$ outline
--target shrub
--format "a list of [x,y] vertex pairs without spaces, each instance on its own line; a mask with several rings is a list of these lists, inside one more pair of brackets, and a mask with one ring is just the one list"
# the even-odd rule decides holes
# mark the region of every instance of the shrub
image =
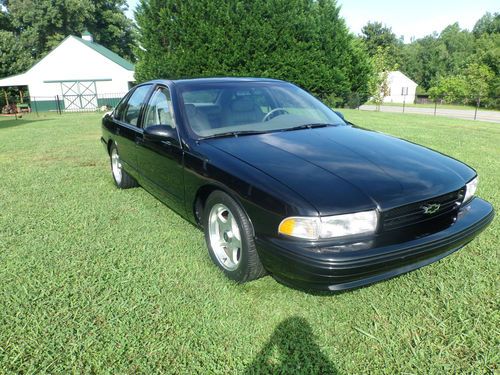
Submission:
[[136,12],[141,48],[138,52],[139,61],[136,67],[136,79],[140,81],[163,77],[171,79],[216,76],[252,76],[276,78],[293,82],[322,98],[333,96],[341,98],[341,103],[345,104],[351,92],[357,92],[366,100],[368,90],[367,84],[370,73],[370,65],[367,55],[354,36],[350,35],[334,0],[186,0],[180,1],[142,0]]

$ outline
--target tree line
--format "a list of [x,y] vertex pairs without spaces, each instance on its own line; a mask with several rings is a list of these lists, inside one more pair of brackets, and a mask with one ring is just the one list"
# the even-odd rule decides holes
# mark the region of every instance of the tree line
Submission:
[[434,33],[406,44],[392,32],[391,28],[378,22],[370,22],[362,28],[361,36],[369,54],[374,59],[383,59],[386,64],[384,68],[391,70],[396,69],[400,70],[419,84],[417,93],[429,95],[434,100],[444,100],[450,103],[481,104],[490,107],[500,108],[500,13],[487,13],[476,22],[472,31],[460,28],[459,24],[455,23],[446,27],[439,33]]
[[391,28],[377,22],[369,22],[358,36],[351,34],[339,13],[340,7],[332,0],[141,0],[135,13],[135,22],[126,17],[126,0],[0,0],[0,78],[23,72],[48,53],[69,34],[79,35],[86,29],[93,35],[94,40],[136,64],[136,78],[138,82],[156,78],[180,78],[214,76],[253,76],[270,77],[292,81],[335,106],[356,106],[370,98],[379,96],[384,87],[384,71],[399,69],[419,84],[419,92],[440,100],[469,103],[477,101],[486,106],[500,106],[500,15],[487,13],[476,24],[472,31],[461,29],[458,24],[448,25],[444,30],[406,44],[392,32]]
[[126,59],[135,60],[134,50],[136,43],[136,28],[132,20],[126,17],[125,12],[127,8],[126,0],[0,0],[0,78],[24,72],[47,54],[65,38],[69,35],[79,36],[86,30],[92,34],[95,41],[105,46]]

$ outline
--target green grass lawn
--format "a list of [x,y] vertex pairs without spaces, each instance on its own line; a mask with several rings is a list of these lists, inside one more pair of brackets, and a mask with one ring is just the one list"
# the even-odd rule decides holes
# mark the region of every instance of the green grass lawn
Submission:
[[[241,286],[228,281],[210,261],[202,233],[179,217],[141,188],[121,191],[114,187],[103,147],[100,143],[100,114],[51,114],[38,117],[32,114],[19,120],[0,118],[0,373],[223,373],[227,374],[278,373],[419,373],[494,373],[499,371],[500,323],[498,286],[500,229],[498,218],[482,235],[460,251],[432,265],[391,280],[346,293],[313,295],[282,286],[269,276]],[[500,126],[494,124],[406,114],[376,113],[344,110],[346,117],[358,125],[415,141],[464,161],[480,172],[479,195],[500,208]]]

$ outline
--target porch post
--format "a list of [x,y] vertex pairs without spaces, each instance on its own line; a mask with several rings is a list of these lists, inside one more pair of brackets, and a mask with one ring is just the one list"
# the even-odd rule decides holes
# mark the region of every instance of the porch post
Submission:
[[5,89],[3,89],[4,94],[6,103],[7,107],[9,104],[7,93]]

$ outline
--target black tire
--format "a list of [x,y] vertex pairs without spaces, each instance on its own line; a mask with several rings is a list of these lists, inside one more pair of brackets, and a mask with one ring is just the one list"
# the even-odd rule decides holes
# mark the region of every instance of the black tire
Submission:
[[[202,218],[202,224],[204,228],[206,243],[212,260],[224,273],[229,278],[240,283],[242,283],[260,278],[266,274],[266,272],[259,258],[255,245],[252,226],[246,214],[238,203],[227,194],[221,191],[214,191],[209,196],[206,201],[203,211]],[[209,231],[209,219],[212,208],[218,204],[223,204],[230,210],[238,226],[241,238],[241,244],[239,261],[236,269],[230,270],[224,267],[212,248]]]
[[115,151],[119,159],[119,155],[118,148],[114,142],[110,147],[109,152],[111,173],[116,186],[121,189],[126,189],[131,188],[139,186],[138,185],[137,181],[125,171],[121,165],[121,162],[119,167],[121,175],[121,179],[119,176],[115,176],[115,172],[113,166],[113,155]]

